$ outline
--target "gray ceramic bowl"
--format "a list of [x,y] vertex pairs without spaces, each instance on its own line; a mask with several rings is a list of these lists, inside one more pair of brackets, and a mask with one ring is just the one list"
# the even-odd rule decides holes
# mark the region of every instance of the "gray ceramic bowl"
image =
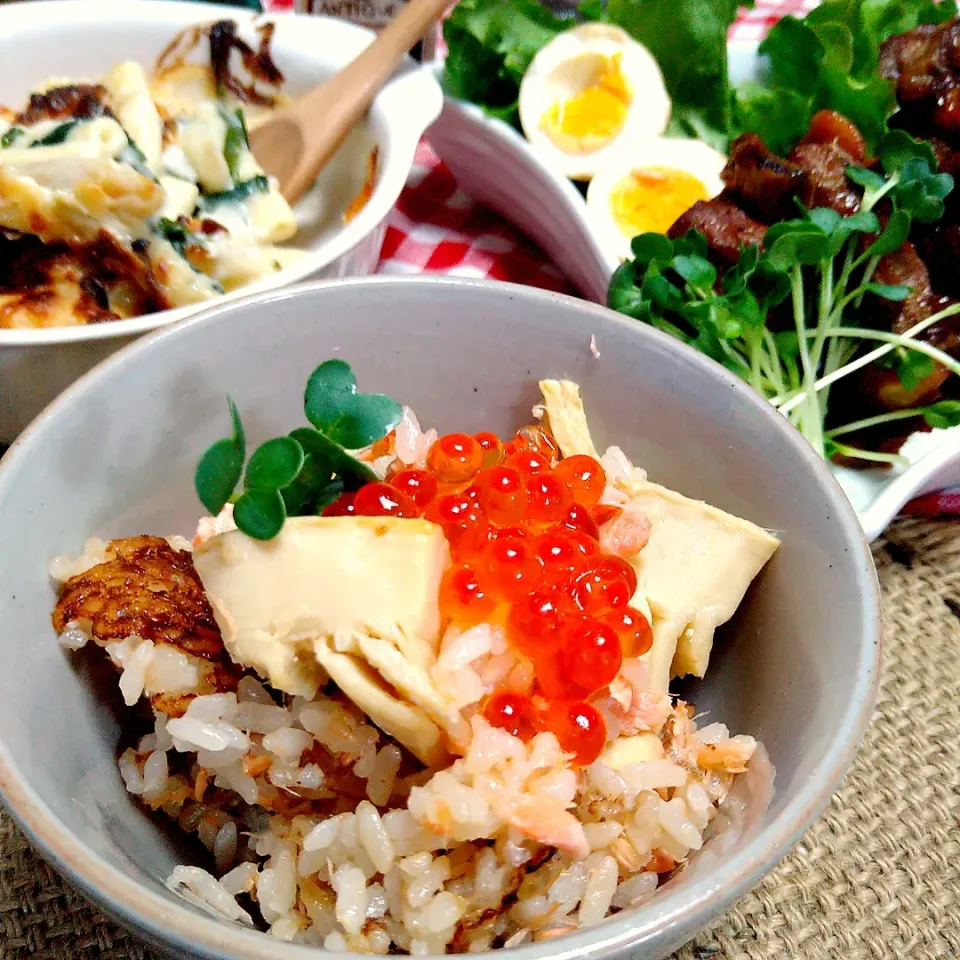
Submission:
[[[303,960],[313,951],[219,922],[165,891],[163,880],[178,858],[175,846],[126,796],[115,766],[118,723],[55,640],[48,616],[55,596],[45,572],[52,555],[79,550],[86,535],[192,532],[200,509],[191,486],[197,455],[227,431],[226,393],[237,399],[254,442],[301,422],[301,388],[314,365],[336,354],[353,364],[362,389],[384,391],[413,406],[424,422],[446,429],[510,431],[527,420],[539,377],[567,375],[581,383],[598,443],[617,443],[657,481],[783,532],[783,546],[719,641],[708,678],[690,691],[698,709],[764,741],[777,771],[774,800],[721,863],[680,876],[641,907],[574,935],[514,950],[516,960],[626,956],[639,960],[663,957],[711,920],[777,862],[826,804],[861,741],[873,705],[879,657],[878,591],[871,558],[855,515],[825,467],[783,419],[723,369],[673,340],[591,304],[526,288],[460,281],[382,279],[339,282],[258,296],[224,306],[124,350],[69,389],[25,432],[0,465],[0,786],[7,805],[34,841],[72,881],[113,914],[155,942],[197,956],[252,960]],[[590,353],[591,334],[601,355]]]

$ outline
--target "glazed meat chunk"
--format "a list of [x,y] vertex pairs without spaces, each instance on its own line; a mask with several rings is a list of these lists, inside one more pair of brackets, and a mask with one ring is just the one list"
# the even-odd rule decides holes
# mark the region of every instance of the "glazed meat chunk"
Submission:
[[742,205],[752,216],[765,223],[794,218],[799,214],[797,200],[806,208],[829,207],[844,215],[856,212],[860,203],[860,192],[845,174],[847,166],[864,163],[866,152],[863,138],[853,124],[834,111],[822,111],[814,116],[807,134],[786,159],[773,154],[756,134],[744,134],[733,143],[728,163],[722,175],[726,188],[722,197]]
[[176,690],[173,695],[157,692],[152,697],[154,708],[170,715],[180,715],[194,695],[235,690],[241,674],[229,658],[222,641],[220,631],[189,552],[174,549],[164,538],[140,536],[113,541],[108,545],[105,561],[66,581],[53,613],[53,626],[59,634],[72,625],[80,625],[101,646],[135,637],[153,642],[156,647],[170,647],[186,655],[188,663],[196,668],[197,681],[190,690]]
[[722,173],[722,178],[726,188],[722,195],[723,199],[739,203],[754,217],[768,224],[780,219],[794,217],[797,212],[794,200],[804,189],[807,173],[800,165],[784,159],[771,152],[758,135],[748,133],[737,138],[732,145],[728,162]]
[[738,262],[741,248],[752,245],[760,245],[767,228],[752,218],[734,203],[722,198],[708,201],[700,201],[678,219],[667,233],[670,238],[677,239],[691,229],[699,232],[705,237],[713,259],[728,266]]
[[[903,302],[895,302],[873,297],[866,301],[867,311],[865,318],[872,326],[902,334],[919,322],[950,305],[953,301],[934,292],[927,269],[911,242],[907,242],[897,251],[881,259],[873,277],[876,282],[911,287],[911,293]],[[942,365],[936,364],[932,372],[909,389],[902,384],[895,369],[875,364],[850,377],[852,392],[858,406],[865,412],[902,409],[934,401],[951,373]],[[917,339],[951,353],[960,348],[960,324],[954,316],[933,325],[920,333]]]
[[897,98],[903,109],[899,119],[902,124],[920,134],[931,134],[936,130],[949,135],[960,133],[960,19],[956,18],[942,24],[921,26],[911,31],[891,37],[881,46],[880,59],[881,75],[895,82]]

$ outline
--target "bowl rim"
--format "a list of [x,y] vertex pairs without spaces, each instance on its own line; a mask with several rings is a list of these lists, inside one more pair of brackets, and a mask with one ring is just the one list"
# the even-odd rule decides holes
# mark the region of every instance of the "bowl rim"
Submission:
[[[443,94],[431,68],[407,57],[375,99],[370,111],[377,111],[377,100],[399,83],[410,88],[404,99],[406,113],[394,119],[383,109],[383,145],[388,147],[389,160],[381,166],[371,199],[350,223],[342,225],[317,251],[310,251],[296,263],[244,287],[217,296],[214,300],[175,307],[145,315],[88,325],[40,329],[0,329],[0,348],[32,347],[115,339],[143,334],[187,318],[216,306],[304,281],[343,257],[373,234],[389,214],[406,183],[419,139],[443,107]],[[106,22],[137,27],[147,21],[158,32],[168,27],[172,34],[188,25],[216,19],[232,19],[245,26],[271,21],[279,25],[274,44],[282,45],[283,37],[305,30],[315,36],[333,30],[337,35],[337,43],[298,48],[298,54],[320,64],[332,61],[339,67],[375,39],[375,31],[342,18],[291,12],[258,12],[213,2],[184,3],[179,0],[155,0],[133,3],[115,0],[25,0],[21,3],[0,5],[0,34],[9,42],[22,32],[33,30],[49,22],[61,21],[59,29],[66,30],[73,25]]]
[[[46,426],[120,368],[141,363],[163,339],[190,336],[190,327],[252,305],[266,307],[288,299],[321,297],[329,289],[395,288],[398,296],[428,297],[437,288],[468,290],[483,297],[545,303],[559,309],[575,311],[599,323],[628,327],[638,339],[648,338],[680,354],[703,375],[723,381],[740,403],[753,407],[810,466],[850,544],[856,576],[851,588],[860,601],[863,618],[861,653],[842,720],[822,762],[775,819],[714,870],[693,881],[692,890],[664,895],[658,912],[639,926],[627,910],[596,926],[573,932],[560,939],[512,947],[510,956],[522,960],[584,960],[666,939],[690,937],[750,888],[783,857],[826,806],[858,750],[867,729],[878,691],[881,650],[881,611],[879,586],[868,543],[856,514],[827,467],[801,436],[742,381],[698,352],[660,332],[601,307],[565,294],[491,280],[395,276],[327,280],[249,295],[230,304],[214,306],[180,324],[163,328],[122,349],[76,381],[28,426],[0,462],[0,500],[27,463],[33,443],[42,443]],[[173,901],[105,862],[97,852],[76,839],[42,798],[25,783],[4,743],[0,741],[0,794],[17,823],[48,860],[100,907],[156,943],[167,944],[196,956],[234,960],[302,960],[315,955],[316,947],[284,943]],[[338,960],[348,960],[350,953],[328,952]]]

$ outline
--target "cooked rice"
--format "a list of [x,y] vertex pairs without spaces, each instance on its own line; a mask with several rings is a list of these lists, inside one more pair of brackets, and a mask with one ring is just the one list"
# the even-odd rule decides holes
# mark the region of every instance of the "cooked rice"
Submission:
[[[706,869],[734,847],[751,813],[764,808],[773,775],[764,751],[751,737],[732,736],[722,723],[696,728],[691,707],[646,689],[646,667],[628,660],[606,696],[593,699],[607,723],[608,738],[652,734],[662,744],[662,756],[614,768],[601,758],[585,769],[573,769],[552,733],[540,733],[527,743],[487,724],[476,709],[493,688],[531,689],[532,665],[510,649],[500,628],[485,624],[467,630],[447,629],[429,676],[438,689],[451,691],[452,707],[465,731],[465,754],[444,769],[427,770],[335,690],[309,700],[276,697],[254,676],[244,675],[234,692],[209,692],[201,661],[175,647],[134,636],[106,644],[126,705],[151,697],[155,726],[118,758],[125,789],[199,839],[210,854],[208,868],[177,866],[167,885],[199,907],[237,924],[256,926],[281,940],[335,950],[378,954],[470,952],[548,939],[643,903],[678,871]],[[422,465],[435,437],[405,408],[390,456],[371,462],[381,476],[393,461]],[[104,561],[109,545],[91,538],[80,557],[53,560],[50,575],[60,584]],[[644,478],[617,447],[602,456],[609,478]],[[234,528],[230,507],[218,517],[201,520],[192,545]],[[69,622],[59,641],[66,649],[79,650],[90,638],[89,622]],[[610,484],[603,500],[622,504],[626,498]],[[176,696],[177,709],[160,709],[159,695]],[[192,548],[183,538],[169,538],[177,550]]]
[[[119,757],[126,789],[197,836],[211,854],[210,871],[179,866],[169,880],[171,888],[235,923],[258,923],[281,940],[383,955],[395,949],[418,955],[516,945],[594,923],[648,899],[692,853],[723,855],[740,833],[745,806],[730,794],[738,776],[699,765],[696,759],[708,744],[734,760],[755,754],[751,738],[731,738],[721,723],[696,731],[686,704],[676,704],[659,732],[668,756],[615,770],[599,760],[581,772],[570,769],[552,733],[540,733],[528,744],[474,716],[470,750],[449,768],[426,774],[346,701],[324,695],[311,702],[290,698],[281,707],[255,678],[244,677],[238,693],[196,696],[180,719],[157,715],[155,729]],[[129,655],[120,682],[133,670],[138,685],[146,668]],[[719,836],[727,842],[718,854],[710,849]]]

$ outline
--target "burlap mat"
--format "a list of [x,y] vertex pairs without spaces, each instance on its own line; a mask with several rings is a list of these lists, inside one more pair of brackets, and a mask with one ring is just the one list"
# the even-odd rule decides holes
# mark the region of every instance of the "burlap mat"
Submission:
[[[886,603],[886,659],[878,710],[862,752],[822,819],[806,835],[791,855],[712,929],[679,952],[673,960],[763,960],[805,958],[816,960],[885,960],[892,957],[945,960],[960,959],[960,524],[902,521],[875,550]],[[0,824],[0,955],[7,960],[96,960],[155,960],[156,955],[117,928],[70,890],[32,852],[5,816]]]

